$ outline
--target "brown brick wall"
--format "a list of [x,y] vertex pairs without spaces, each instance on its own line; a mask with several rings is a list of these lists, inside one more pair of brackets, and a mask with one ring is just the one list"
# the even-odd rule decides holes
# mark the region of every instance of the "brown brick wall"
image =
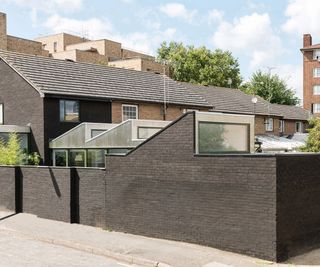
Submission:
[[7,28],[6,18],[6,14],[0,12],[0,49],[6,50],[7,48],[7,31],[6,26]]
[[[114,101],[113,103],[112,101],[112,122],[114,123],[118,123],[122,121],[122,104],[129,104],[138,105],[138,111],[139,119],[156,120],[163,120],[164,118],[162,111],[162,106],[161,104],[151,103],[138,103],[122,102],[118,102]],[[187,107],[169,105],[167,109],[167,113],[166,120],[171,121],[175,120],[180,117],[183,113],[184,109],[189,107]],[[201,111],[209,111],[206,109],[201,109]]]
[[[317,60],[313,60],[313,51],[305,51],[303,55],[303,107],[308,110],[311,111],[311,105],[314,103],[320,103],[320,95],[313,95],[313,86],[316,85],[320,85],[320,78],[314,78],[313,75],[313,69],[316,68],[320,68],[320,64]],[[320,116],[320,114],[316,112],[315,116]]]
[[267,118],[267,116],[261,116],[257,115],[256,117],[255,115],[255,134],[261,135],[266,134],[279,135],[279,118],[275,117],[271,117],[273,118],[273,131],[266,131],[265,128],[265,118]]
[[43,55],[42,50],[42,43],[30,40],[29,40],[7,35],[7,50],[15,52],[17,52],[35,55]]

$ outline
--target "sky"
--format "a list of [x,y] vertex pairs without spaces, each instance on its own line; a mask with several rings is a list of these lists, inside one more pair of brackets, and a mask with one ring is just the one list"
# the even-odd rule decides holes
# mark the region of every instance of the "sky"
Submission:
[[123,46],[129,48],[149,53],[154,55],[162,41],[179,41],[187,45],[204,46],[213,50],[218,48],[231,51],[234,57],[239,60],[241,73],[244,80],[248,80],[254,71],[260,70],[277,74],[286,81],[291,88],[295,91],[298,97],[302,98],[302,55],[300,51],[302,44],[302,34],[307,33],[313,34],[313,43],[320,43],[320,0],[197,0],[173,0],[169,1],[161,0],[154,1],[148,0],[22,0],[0,0],[0,11],[7,13],[8,29],[8,34],[30,39],[49,34],[63,32],[71,33],[94,39],[104,38],[122,42]]

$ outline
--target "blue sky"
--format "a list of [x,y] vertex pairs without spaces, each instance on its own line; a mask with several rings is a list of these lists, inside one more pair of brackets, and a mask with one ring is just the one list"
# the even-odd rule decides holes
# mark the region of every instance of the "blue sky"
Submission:
[[246,81],[254,71],[260,69],[267,72],[271,66],[272,72],[280,75],[296,92],[298,96],[302,98],[302,56],[299,50],[302,43],[302,33],[313,33],[314,44],[320,40],[320,16],[320,0],[202,0],[168,1],[160,0],[156,1],[146,0],[108,0],[104,1],[92,0],[0,0],[0,11],[7,13],[8,19],[8,34],[33,39],[39,36],[60,32],[67,32],[85,36],[91,38],[107,38],[122,42],[125,47],[154,54],[157,48],[161,42],[174,40],[183,42],[190,45],[200,46],[204,45],[211,49],[219,48],[230,51],[239,59],[242,76]]

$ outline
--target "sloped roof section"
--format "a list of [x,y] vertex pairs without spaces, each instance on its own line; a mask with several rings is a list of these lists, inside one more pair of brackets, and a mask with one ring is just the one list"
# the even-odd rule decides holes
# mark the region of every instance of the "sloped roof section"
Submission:
[[301,120],[308,120],[310,116],[309,112],[301,107],[285,105],[272,104],[257,95],[257,103],[254,105],[252,102],[253,95],[249,95],[238,89],[227,88],[210,86],[205,86],[189,84],[184,84],[198,94],[200,94],[213,106],[215,111],[226,112],[230,113],[230,112],[246,114],[269,115],[283,117],[284,119]]
[[103,98],[112,99],[153,102],[160,103],[164,103],[164,88],[166,88],[166,102],[173,104],[200,107],[211,107],[211,105],[200,95],[167,77],[161,75],[145,72],[117,68],[85,63],[76,62],[72,62],[44,57],[11,52],[0,50],[0,57],[10,66],[14,69],[38,90],[45,95],[60,95],[81,96],[93,98]]
[[254,105],[252,101],[253,96],[246,94],[242,91],[238,89],[227,88],[211,86],[205,86],[189,84],[184,84],[198,94],[200,94],[213,106],[215,111],[240,113],[243,114],[254,114],[268,115],[281,116],[281,114],[272,111],[270,107],[271,104],[259,97],[257,103]]
[[272,106],[272,110],[278,113],[282,114],[282,115],[285,119],[300,120],[307,120],[309,119],[311,115],[310,112],[302,108],[297,106],[285,105],[275,104],[271,104]]

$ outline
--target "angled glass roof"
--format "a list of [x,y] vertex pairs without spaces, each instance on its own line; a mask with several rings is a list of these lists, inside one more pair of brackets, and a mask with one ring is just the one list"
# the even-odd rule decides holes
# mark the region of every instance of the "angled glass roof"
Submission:
[[92,123],[82,123],[69,131],[50,142],[50,148],[55,149],[60,149],[83,148],[87,149],[106,148],[133,148],[169,124],[170,121],[139,120],[128,120],[118,124]]

